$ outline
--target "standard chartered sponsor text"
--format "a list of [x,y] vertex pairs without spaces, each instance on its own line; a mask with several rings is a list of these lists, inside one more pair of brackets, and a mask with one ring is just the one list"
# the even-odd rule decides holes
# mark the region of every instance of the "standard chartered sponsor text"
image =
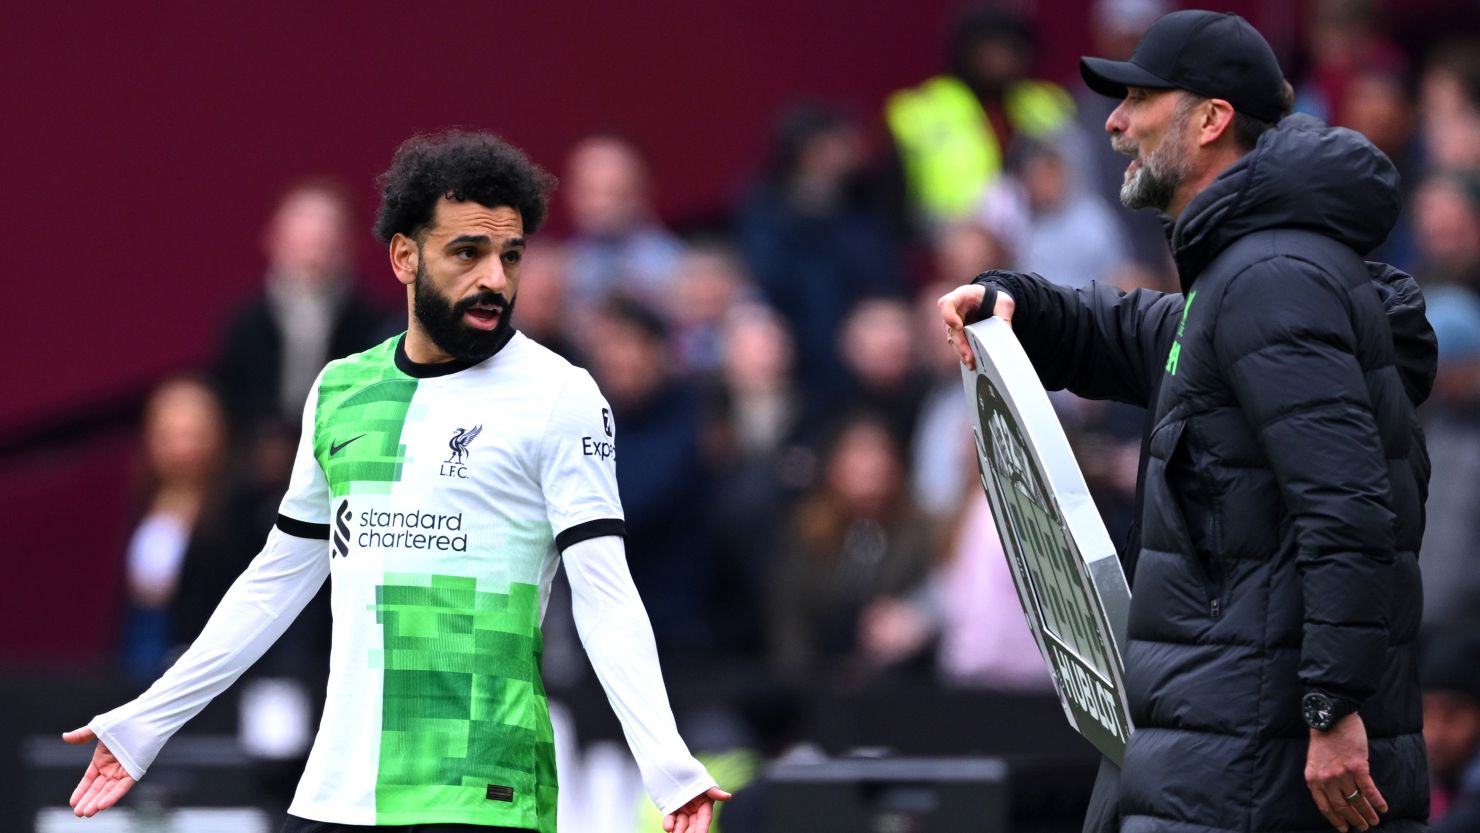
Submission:
[[463,517],[461,512],[446,514],[417,511],[407,512],[366,510],[360,512],[358,519],[361,529],[356,542],[361,548],[387,548],[463,552],[467,551],[467,534],[463,532]]

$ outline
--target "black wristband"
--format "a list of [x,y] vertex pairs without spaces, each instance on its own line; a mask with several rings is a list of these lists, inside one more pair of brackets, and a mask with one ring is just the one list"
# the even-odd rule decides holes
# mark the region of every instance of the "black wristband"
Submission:
[[973,283],[983,287],[985,291],[981,305],[978,309],[975,317],[968,318],[965,323],[972,324],[991,316],[994,310],[999,292],[1004,291],[1001,285],[994,281],[987,279],[991,273],[984,273],[976,278]]

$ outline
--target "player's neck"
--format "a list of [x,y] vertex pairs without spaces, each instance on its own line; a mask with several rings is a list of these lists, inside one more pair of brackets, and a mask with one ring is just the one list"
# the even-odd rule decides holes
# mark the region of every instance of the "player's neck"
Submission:
[[418,364],[440,364],[454,361],[454,357],[440,348],[422,328],[413,314],[410,318],[404,342],[404,349],[407,357],[412,361]]

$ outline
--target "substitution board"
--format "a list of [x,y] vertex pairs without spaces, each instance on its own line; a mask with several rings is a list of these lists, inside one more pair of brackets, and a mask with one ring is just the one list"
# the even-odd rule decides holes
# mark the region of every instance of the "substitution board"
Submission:
[[1030,362],[1008,324],[997,317],[966,327],[965,336],[975,357],[975,370],[962,368],[966,394],[970,402],[981,477],[1027,621],[1048,666],[1069,722],[1106,756],[1120,765],[1131,728],[1120,647],[1124,642],[1130,595],[1114,546],[1094,504],[1056,414]]

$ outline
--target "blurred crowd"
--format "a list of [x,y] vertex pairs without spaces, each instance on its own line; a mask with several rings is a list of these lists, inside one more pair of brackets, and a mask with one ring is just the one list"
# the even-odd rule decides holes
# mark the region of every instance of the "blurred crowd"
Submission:
[[[680,234],[655,211],[657,183],[640,140],[613,131],[586,135],[556,169],[568,235],[532,242],[513,320],[523,332],[592,372],[612,406],[631,567],[670,672],[768,676],[787,686],[867,686],[892,677],[946,686],[1045,691],[1052,686],[1024,621],[979,480],[959,368],[935,311],[934,299],[988,267],[1024,269],[1068,285],[1177,288],[1161,222],[1118,206],[1124,159],[1111,151],[1102,126],[1115,101],[1034,75],[1036,35],[1021,18],[978,9],[958,21],[940,74],[890,96],[881,113],[859,113],[832,101],[798,101],[776,117],[764,168],[735,200],[726,227]],[[1422,413],[1433,468],[1422,563],[1426,597],[1426,709],[1439,821],[1480,797],[1480,345],[1480,41],[1438,39],[1422,54],[1407,53],[1386,36],[1379,4],[1357,0],[1314,2],[1299,55],[1286,60],[1300,110],[1364,133],[1400,167],[1407,197],[1399,226],[1373,255],[1419,277],[1440,346],[1439,380]],[[120,658],[127,672],[148,680],[198,631],[227,585],[256,552],[277,511],[311,382],[325,361],[368,347],[404,329],[404,314],[370,303],[347,255],[362,225],[339,183],[311,179],[289,188],[266,223],[261,292],[224,323],[219,351],[198,376],[166,381],[144,412],[137,525],[126,553],[127,599]],[[1123,541],[1134,504],[1142,414],[1133,407],[1053,396],[1111,536]],[[316,604],[259,668],[263,677],[321,678],[327,650],[327,605]],[[1094,13],[1095,54],[1124,60],[1149,22],[1174,7],[1160,0],[1100,0]],[[576,685],[589,676],[559,603],[546,621],[550,685]]]

